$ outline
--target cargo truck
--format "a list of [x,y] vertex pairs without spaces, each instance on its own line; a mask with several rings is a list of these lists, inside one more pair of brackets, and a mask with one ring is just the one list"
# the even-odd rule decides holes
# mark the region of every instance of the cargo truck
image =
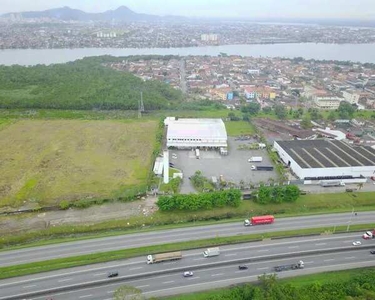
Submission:
[[147,257],[147,264],[151,264],[156,263],[167,261],[178,260],[182,258],[182,254],[179,250],[178,252],[162,253],[161,254],[149,255]]
[[298,262],[298,263],[286,265],[282,265],[274,267],[274,269],[277,273],[278,272],[289,270],[302,269],[304,268],[304,262],[302,260]]
[[273,171],[274,167],[272,166],[256,166],[252,165],[251,168],[251,170],[260,171]]
[[257,216],[253,217],[250,219],[246,219],[244,222],[244,226],[249,226],[266,224],[270,224],[274,223],[275,217],[271,215],[266,215],[264,216]]
[[323,187],[334,187],[345,186],[345,183],[342,181],[320,181],[320,185]]
[[262,162],[263,158],[262,160],[262,157],[250,157],[252,158],[248,159],[248,162]]
[[205,251],[203,253],[204,257],[211,257],[220,255],[220,250],[217,246],[216,248],[209,248]]

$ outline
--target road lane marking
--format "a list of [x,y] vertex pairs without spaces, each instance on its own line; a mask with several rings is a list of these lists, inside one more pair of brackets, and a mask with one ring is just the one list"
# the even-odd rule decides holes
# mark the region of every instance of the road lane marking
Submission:
[[237,253],[233,253],[235,254],[230,254],[224,255],[225,257],[236,256],[237,256]]
[[196,261],[201,260],[205,260],[205,258],[199,258],[195,259],[192,260]]
[[96,273],[98,274],[93,274],[93,276],[100,276],[108,274],[106,273]]
[[333,261],[336,259],[327,259],[325,260],[324,261],[324,262]]
[[94,296],[91,294],[89,295],[85,295],[78,297],[81,299],[82,298],[86,298]]
[[163,284],[175,283],[174,282],[176,281],[166,281],[168,282],[163,282]]
[[135,287],[140,289],[141,288],[149,287],[149,285],[142,285],[140,286],[135,286]]
[[269,267],[264,267],[260,268],[257,268],[257,270],[262,270],[269,269]]
[[313,261],[307,261],[309,262],[304,262],[304,264],[311,264],[315,262]]
[[217,276],[221,276],[225,274],[223,273],[219,273],[217,274],[213,274],[210,276],[214,277]]
[[138,270],[144,268],[142,267],[139,267],[135,268],[130,268],[129,271]]
[[290,246],[287,248],[292,249],[299,248],[299,246]]
[[258,250],[257,252],[268,252],[269,250],[270,249],[266,249],[262,250]]
[[107,291],[108,294],[114,293],[116,291],[112,290],[111,291]]
[[24,289],[34,287],[38,285],[29,285],[27,286],[23,286],[23,288],[26,288]]
[[176,264],[176,262],[170,262],[166,263],[163,263],[163,265],[167,265]]
[[186,280],[189,280],[199,279],[201,277],[191,277]]
[[58,282],[62,282],[69,281],[73,280],[73,278],[66,278],[68,279],[64,279],[58,280]]
[[318,246],[322,246],[327,244],[325,243],[318,243],[314,245]]
[[357,257],[345,257],[345,259],[355,259]]

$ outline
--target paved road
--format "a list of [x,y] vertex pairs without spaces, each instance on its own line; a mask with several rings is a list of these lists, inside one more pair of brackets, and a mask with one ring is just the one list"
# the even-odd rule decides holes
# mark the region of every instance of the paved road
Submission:
[[156,231],[103,238],[86,240],[52,245],[0,252],[0,265],[5,266],[71,256],[137,247],[175,242],[194,240],[224,236],[229,236],[245,234],[308,228],[316,227],[329,226],[342,225],[368,223],[374,223],[375,219],[375,211],[371,212],[362,212],[355,216],[350,212],[339,214],[322,215],[279,219],[272,225],[267,225],[248,227],[244,227],[241,222],[176,229]]
[[[183,259],[178,261],[147,265],[145,256],[123,261],[112,262],[98,265],[94,265],[27,276],[19,278],[12,278],[0,281],[1,299],[14,295],[44,290],[77,284],[83,284],[94,281],[107,279],[108,272],[115,270],[119,272],[120,276],[124,277],[140,275],[146,275],[167,270],[171,272],[177,269],[184,270],[197,269],[203,265],[218,268],[218,263],[230,263],[237,260],[243,260],[236,264],[258,260],[269,260],[275,258],[275,255],[289,254],[302,255],[307,251],[326,250],[331,249],[340,250],[346,247],[356,249],[351,243],[356,240],[361,240],[360,233],[351,233],[345,234],[325,236],[316,236],[300,238],[294,238],[250,243],[226,246],[221,247],[221,253],[219,257],[203,258],[203,249],[192,250],[183,252]],[[364,246],[373,245],[375,250],[375,240],[362,240],[362,246],[358,246],[357,250]],[[344,256],[355,258],[349,253],[345,253]]]
[[[375,256],[370,254],[368,250],[361,250],[359,247],[350,252],[340,252],[311,256],[297,256],[294,258],[290,258],[248,263],[249,270],[240,271],[237,264],[223,266],[197,270],[192,269],[194,276],[190,278],[184,278],[180,272],[164,275],[156,276],[152,278],[132,280],[121,283],[111,283],[105,286],[89,288],[62,293],[48,295],[56,300],[85,299],[111,300],[115,290],[122,285],[130,285],[142,290],[144,295],[148,297],[158,297],[182,293],[189,293],[202,290],[216,288],[244,282],[256,281],[258,276],[265,273],[274,273],[274,266],[295,263],[302,258],[306,267],[302,270],[293,270],[277,273],[280,278],[291,276],[310,274],[319,272],[369,266],[375,266]],[[32,300],[45,300],[46,296],[42,297],[36,297]]]

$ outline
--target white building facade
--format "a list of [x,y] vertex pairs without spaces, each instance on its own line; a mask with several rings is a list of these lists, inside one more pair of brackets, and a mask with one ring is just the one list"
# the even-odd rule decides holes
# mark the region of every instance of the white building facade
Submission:
[[220,119],[183,119],[167,118],[164,122],[167,127],[167,139],[166,143],[168,148],[173,147],[184,149],[199,148],[203,147],[212,148],[216,148],[227,147],[227,134],[224,122]]

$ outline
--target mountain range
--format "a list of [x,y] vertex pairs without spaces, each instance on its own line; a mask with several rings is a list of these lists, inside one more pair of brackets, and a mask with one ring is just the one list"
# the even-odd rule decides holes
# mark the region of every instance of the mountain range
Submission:
[[9,17],[14,14],[21,15],[22,17],[27,19],[32,18],[34,19],[47,18],[55,19],[65,21],[120,21],[118,22],[125,21],[149,21],[172,20],[179,20],[184,19],[183,17],[171,16],[160,16],[147,14],[137,13],[125,6],[121,6],[114,10],[110,10],[100,13],[88,13],[81,10],[71,8],[66,6],[61,8],[51,9],[43,11],[32,11],[16,13],[8,13],[1,16],[4,17]]

